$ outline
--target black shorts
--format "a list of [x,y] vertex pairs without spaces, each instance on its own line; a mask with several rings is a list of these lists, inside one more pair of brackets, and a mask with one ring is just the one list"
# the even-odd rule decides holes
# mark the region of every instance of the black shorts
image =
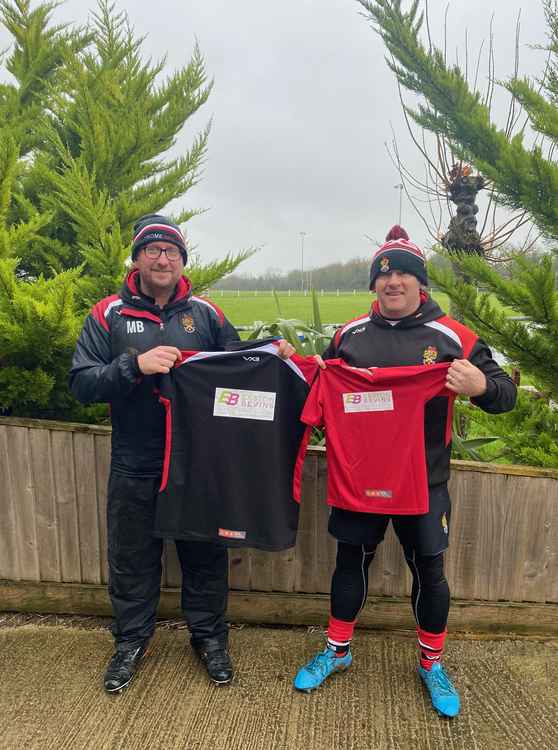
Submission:
[[436,555],[446,550],[448,545],[451,511],[451,503],[446,483],[429,488],[429,512],[421,515],[384,515],[349,511],[337,508],[332,508],[328,527],[329,533],[339,541],[354,545],[363,545],[373,549],[383,540],[390,518],[395,532],[404,549],[422,556]]

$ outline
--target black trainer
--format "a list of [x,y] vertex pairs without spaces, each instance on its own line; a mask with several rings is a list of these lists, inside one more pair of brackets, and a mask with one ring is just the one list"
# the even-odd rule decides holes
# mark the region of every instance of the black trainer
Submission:
[[143,644],[129,649],[121,650],[117,650],[112,657],[107,668],[104,679],[104,686],[106,691],[110,693],[119,692],[129,684],[133,677],[138,667],[140,661],[146,652],[146,648]]
[[211,680],[217,684],[225,684],[230,682],[234,675],[232,663],[225,643],[217,638],[207,638],[199,641],[192,641],[192,645],[196,653],[204,665]]

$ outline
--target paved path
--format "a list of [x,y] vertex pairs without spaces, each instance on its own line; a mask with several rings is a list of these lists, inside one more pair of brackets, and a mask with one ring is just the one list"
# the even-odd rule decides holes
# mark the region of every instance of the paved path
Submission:
[[463,640],[452,640],[446,664],[462,692],[463,713],[453,721],[441,719],[431,709],[428,697],[414,671],[416,658],[414,638],[358,631],[354,646],[355,664],[347,674],[335,676],[313,695],[294,692],[290,683],[296,667],[323,645],[321,632],[302,629],[239,628],[231,631],[231,648],[238,673],[234,683],[226,688],[210,685],[188,646],[185,630],[160,629],[134,683],[121,696],[106,696],[101,689],[101,675],[111,652],[111,640],[104,629],[27,624],[0,628],[0,749],[5,750],[85,750],[146,749],[227,750],[490,750],[556,750],[558,746],[558,642]]

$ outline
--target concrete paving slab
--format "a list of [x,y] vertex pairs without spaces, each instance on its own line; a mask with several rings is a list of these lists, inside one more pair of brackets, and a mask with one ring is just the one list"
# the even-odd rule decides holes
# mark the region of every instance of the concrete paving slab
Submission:
[[237,675],[231,686],[212,686],[187,643],[186,630],[159,629],[142,666],[130,688],[118,696],[106,696],[102,689],[101,677],[112,652],[111,639],[104,629],[42,624],[0,627],[0,749],[57,750],[148,750],[446,750],[556,750],[558,746],[558,641],[451,639],[445,663],[462,694],[463,712],[453,720],[441,719],[430,707],[430,701],[416,673],[416,648],[413,636],[358,631],[354,643],[354,664],[347,674],[336,675],[314,694],[298,694],[290,684],[297,668],[323,646],[323,634],[316,629],[262,628],[244,627],[231,630],[231,648]]

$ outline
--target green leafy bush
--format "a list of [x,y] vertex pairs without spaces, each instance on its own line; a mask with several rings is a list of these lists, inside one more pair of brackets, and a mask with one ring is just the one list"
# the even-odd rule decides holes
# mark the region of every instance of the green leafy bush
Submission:
[[516,408],[506,414],[492,415],[484,412],[468,402],[456,401],[456,419],[461,424],[460,433],[454,443],[454,457],[459,458],[511,464],[521,464],[558,469],[558,408],[547,396],[531,390],[520,388]]

